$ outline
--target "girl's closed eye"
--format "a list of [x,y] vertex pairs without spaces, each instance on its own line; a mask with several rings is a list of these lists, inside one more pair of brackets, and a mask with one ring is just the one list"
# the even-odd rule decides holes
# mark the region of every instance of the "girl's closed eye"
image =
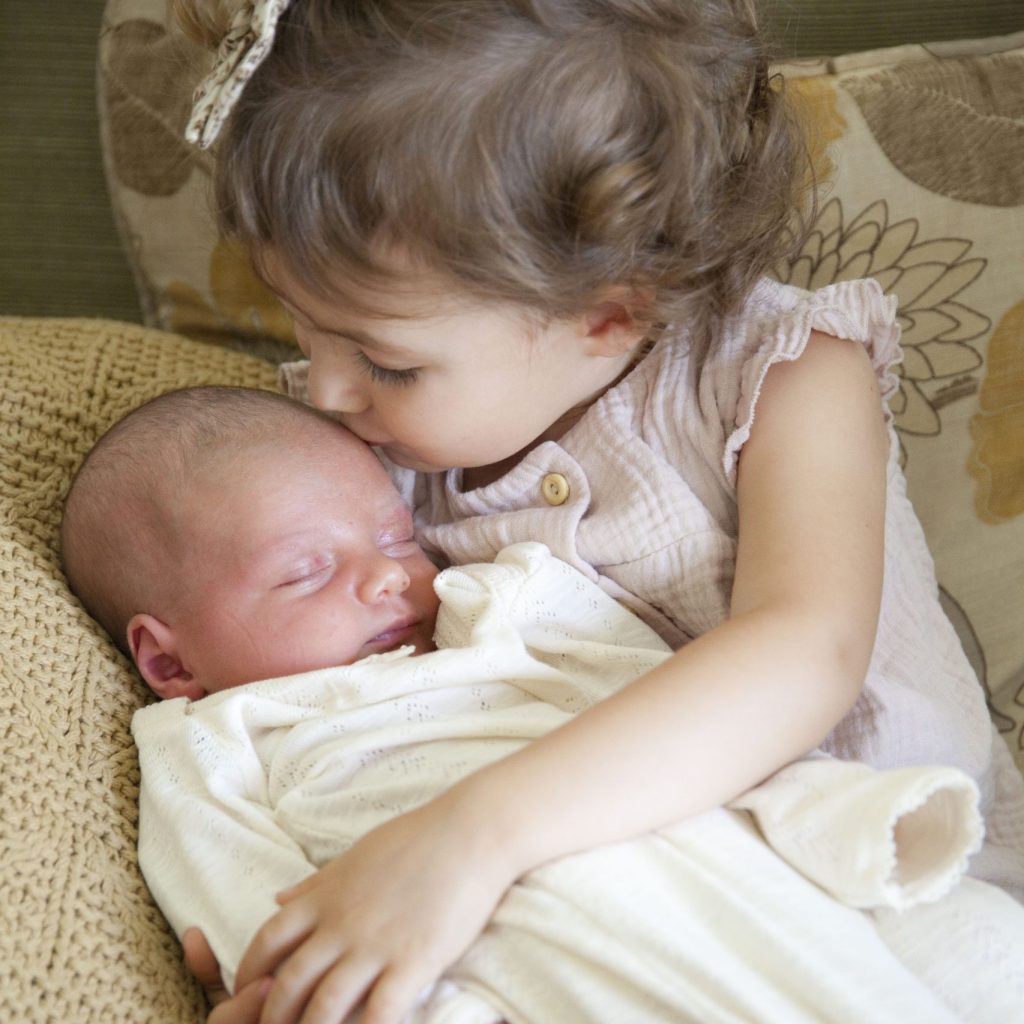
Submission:
[[419,367],[396,369],[383,367],[369,359],[360,349],[355,352],[361,371],[370,376],[374,382],[387,385],[406,386],[416,382],[419,372]]

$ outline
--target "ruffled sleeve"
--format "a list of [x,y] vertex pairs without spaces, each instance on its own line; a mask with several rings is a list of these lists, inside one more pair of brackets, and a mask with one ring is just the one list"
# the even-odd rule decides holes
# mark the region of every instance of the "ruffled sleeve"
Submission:
[[739,453],[750,436],[763,383],[768,370],[776,363],[796,360],[802,355],[813,330],[865,345],[876,374],[887,421],[893,419],[888,403],[899,387],[899,379],[893,368],[902,360],[896,298],[885,294],[875,279],[837,283],[810,293],[766,282],[755,294],[752,301],[764,303],[762,310],[746,321],[746,331],[725,355],[725,362],[720,370],[711,369],[718,383],[732,384],[733,399],[719,394],[717,401],[722,410],[735,409],[734,418],[727,426],[722,468],[734,486]]

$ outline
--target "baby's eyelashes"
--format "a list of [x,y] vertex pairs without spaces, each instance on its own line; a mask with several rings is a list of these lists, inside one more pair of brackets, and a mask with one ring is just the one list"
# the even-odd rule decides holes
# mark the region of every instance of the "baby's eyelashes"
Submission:
[[294,567],[286,574],[286,578],[277,585],[275,589],[315,590],[324,584],[333,573],[335,566],[334,559],[328,556],[322,558],[307,560]]
[[377,544],[379,550],[390,557],[397,558],[406,557],[419,549],[414,533],[414,527],[411,513],[405,505],[400,505],[383,520],[382,529],[378,537]]
[[407,557],[418,550],[418,544],[412,536],[407,537],[409,538],[398,540],[389,540],[382,544],[380,549],[382,553],[392,558],[400,558]]

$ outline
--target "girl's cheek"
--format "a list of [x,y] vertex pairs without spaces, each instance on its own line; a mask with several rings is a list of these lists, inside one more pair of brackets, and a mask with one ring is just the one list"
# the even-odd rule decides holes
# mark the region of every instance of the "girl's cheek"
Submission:
[[310,358],[310,348],[303,329],[293,321],[292,326],[296,343],[301,352],[307,359]]

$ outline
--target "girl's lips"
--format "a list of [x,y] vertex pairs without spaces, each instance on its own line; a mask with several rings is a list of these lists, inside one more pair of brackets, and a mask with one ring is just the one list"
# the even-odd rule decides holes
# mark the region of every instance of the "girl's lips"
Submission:
[[343,426],[362,440],[363,442],[372,447],[381,447],[389,442],[387,439],[381,438],[354,421],[353,417],[342,414],[339,419]]
[[336,413],[333,417],[347,429],[371,447],[380,447],[388,443],[387,441],[374,439],[363,429],[353,422],[353,417],[348,414],[342,413]]

